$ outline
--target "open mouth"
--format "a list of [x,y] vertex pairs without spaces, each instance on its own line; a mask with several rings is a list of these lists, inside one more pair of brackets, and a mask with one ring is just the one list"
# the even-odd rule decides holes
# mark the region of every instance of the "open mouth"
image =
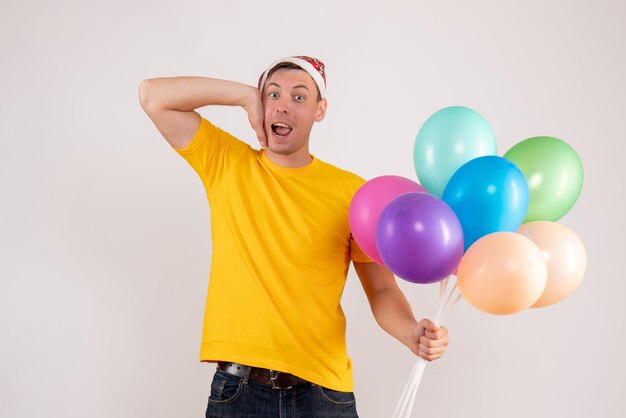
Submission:
[[284,123],[279,122],[271,125],[272,132],[276,135],[280,137],[284,137],[288,135],[292,130],[292,127]]

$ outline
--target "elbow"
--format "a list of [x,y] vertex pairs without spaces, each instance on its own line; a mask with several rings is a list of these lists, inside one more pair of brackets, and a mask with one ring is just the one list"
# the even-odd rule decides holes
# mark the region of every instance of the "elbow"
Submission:
[[139,86],[139,100],[142,107],[147,113],[151,113],[149,111],[155,107],[153,96],[154,86],[154,79],[146,79],[141,82]]

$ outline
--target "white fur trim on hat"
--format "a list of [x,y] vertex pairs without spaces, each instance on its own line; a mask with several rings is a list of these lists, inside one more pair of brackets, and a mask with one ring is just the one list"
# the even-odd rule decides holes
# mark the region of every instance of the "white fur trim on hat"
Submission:
[[294,64],[298,66],[304,70],[312,77],[316,84],[319,90],[321,98],[325,98],[326,88],[324,79],[317,69],[313,65],[307,61],[303,59],[295,57],[288,57],[278,60],[271,64],[263,74],[259,83],[259,88],[262,92],[269,73],[273,68],[282,63],[290,63]]

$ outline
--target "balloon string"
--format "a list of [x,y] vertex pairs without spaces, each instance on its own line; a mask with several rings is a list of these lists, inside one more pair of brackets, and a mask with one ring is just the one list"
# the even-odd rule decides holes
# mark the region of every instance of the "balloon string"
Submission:
[[410,384],[413,380],[418,367],[417,361],[412,370],[407,383],[405,386],[400,399],[395,409],[393,414],[393,418],[400,418],[400,412],[404,410],[408,401],[408,397],[407,396],[410,389]]
[[[423,358],[419,357],[414,366],[393,414],[393,418],[410,418],[418,388],[422,378],[427,362]],[[448,283],[451,278],[457,276],[450,276],[440,282],[440,289],[438,302],[435,316],[433,321],[437,326],[441,326],[445,320],[449,311],[462,297],[458,290],[456,281],[451,290],[447,292]]]
[[439,305],[443,299],[445,295],[446,290],[449,279],[449,277],[448,277],[441,281],[440,282],[440,286],[439,301]]
[[439,320],[444,304],[445,296],[449,279],[451,277],[446,278],[440,282],[440,293],[435,316],[433,320],[436,324],[440,321]]
[[427,363],[424,359],[420,357],[417,361],[418,365],[418,369],[413,381],[412,386],[410,401],[408,403],[405,418],[409,418],[413,407],[418,388],[420,383]]
[[461,295],[457,292],[458,288],[456,281],[455,281],[454,285],[449,293],[444,306],[440,309],[439,316],[435,322],[437,326],[440,326],[445,320],[450,309],[461,299]]
[[441,321],[442,324],[445,320],[450,309],[458,303],[458,302],[462,297],[462,295],[458,293],[452,302],[447,304],[442,314]]

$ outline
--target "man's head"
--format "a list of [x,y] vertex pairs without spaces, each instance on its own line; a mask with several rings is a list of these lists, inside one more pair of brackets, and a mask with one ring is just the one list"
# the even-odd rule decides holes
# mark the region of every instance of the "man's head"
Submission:
[[305,160],[310,158],[308,148],[310,132],[314,122],[319,122],[324,118],[326,110],[324,65],[318,60],[306,57],[290,57],[275,62],[263,73],[259,81],[265,116],[265,128],[268,138],[268,150],[272,153],[287,157],[291,160]]

